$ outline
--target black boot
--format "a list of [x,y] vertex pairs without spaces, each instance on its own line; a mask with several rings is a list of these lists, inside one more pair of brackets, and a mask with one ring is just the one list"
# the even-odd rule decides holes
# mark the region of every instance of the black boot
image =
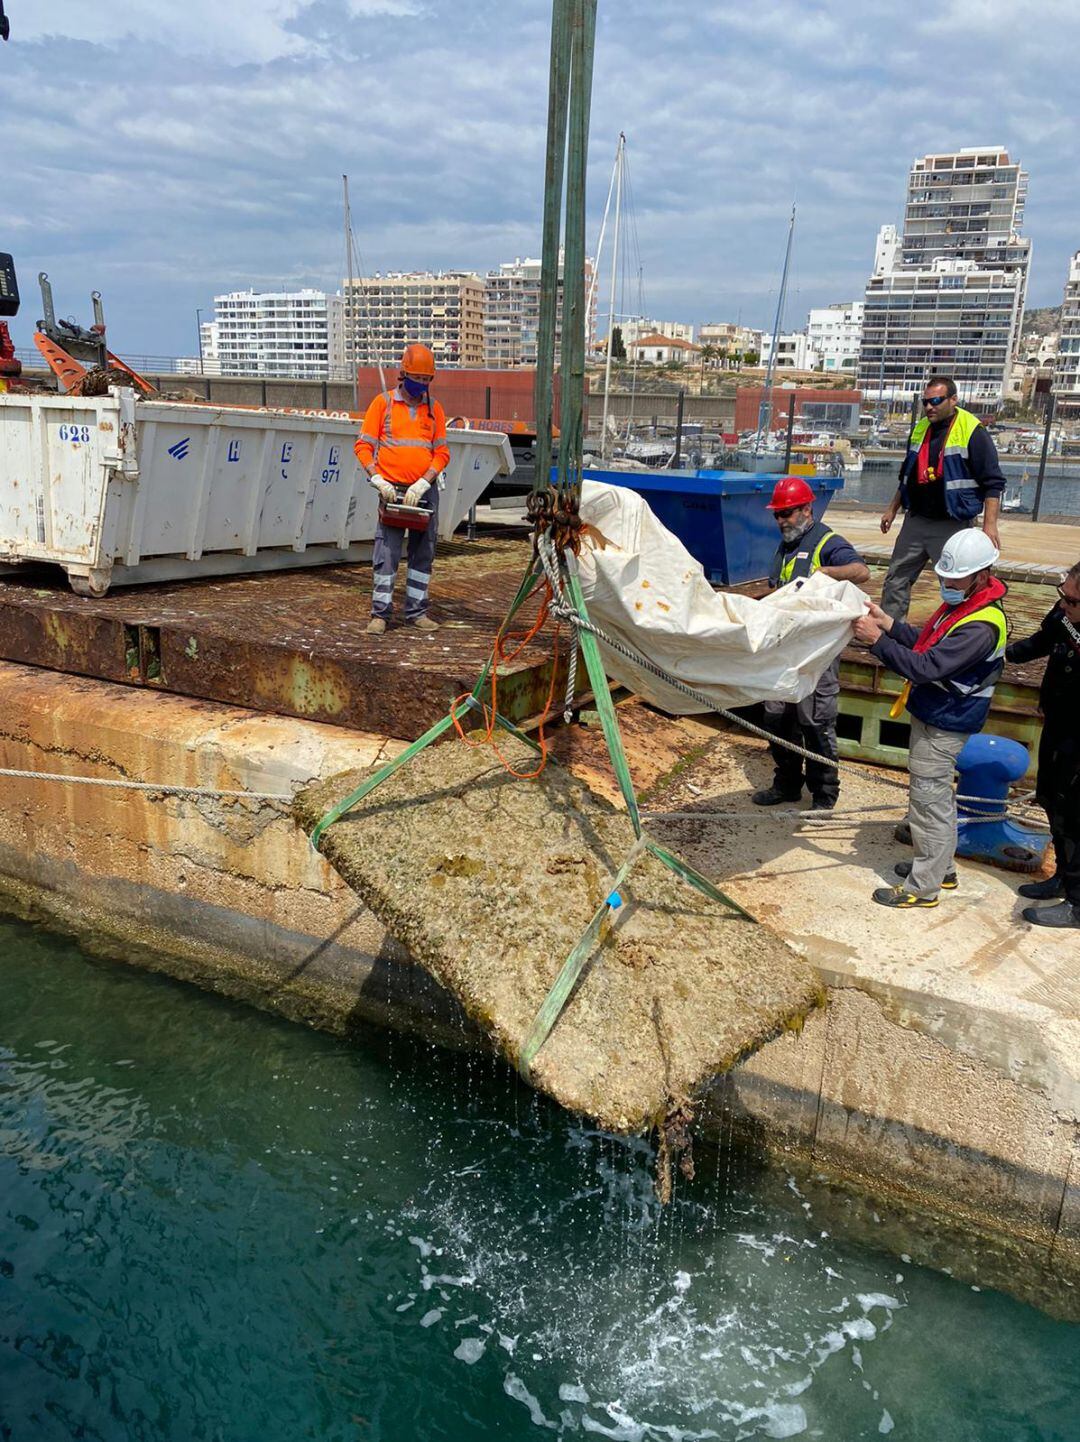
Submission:
[[1017,894],[1027,899],[1039,901],[1056,899],[1064,894],[1064,882],[1062,876],[1056,875],[1038,882],[1031,882],[1020,885],[1017,889]]
[[783,790],[774,783],[769,787],[753,793],[751,799],[754,805],[762,806],[793,805],[801,799],[801,791],[793,794]]
[[912,845],[912,838],[910,824],[905,820],[897,825],[894,830],[893,836],[894,840],[903,845]]
[[1063,901],[1056,905],[1042,909],[1026,907],[1022,913],[1023,919],[1036,926],[1060,928],[1080,929],[1080,906],[1076,906],[1067,901]]

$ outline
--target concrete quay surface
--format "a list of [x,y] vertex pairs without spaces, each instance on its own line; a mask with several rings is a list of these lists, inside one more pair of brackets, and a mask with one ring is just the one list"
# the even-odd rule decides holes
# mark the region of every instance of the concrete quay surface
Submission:
[[[632,768],[652,812],[690,812],[652,826],[820,970],[828,986],[828,1008],[801,1032],[769,1042],[714,1089],[722,1104],[767,1143],[822,1169],[1022,1247],[1026,1258],[1061,1289],[1080,1300],[1080,943],[1047,939],[1018,923],[1014,877],[964,864],[961,888],[930,913],[888,915],[868,895],[898,854],[888,838],[896,813],[829,818],[820,830],[751,808],[748,794],[770,771],[764,748],[694,719],[673,721],[632,702],[621,708]],[[72,931],[93,948],[343,1035],[361,1035],[365,1021],[411,1030],[451,1045],[484,1044],[449,996],[401,949],[276,803],[170,797],[0,775],[0,891],[9,907]],[[391,756],[401,745],[382,736],[1,662],[0,767],[290,794],[296,787]],[[562,732],[558,748],[575,773],[610,796],[614,787],[597,727]],[[897,799],[870,767],[842,784],[843,807]]]

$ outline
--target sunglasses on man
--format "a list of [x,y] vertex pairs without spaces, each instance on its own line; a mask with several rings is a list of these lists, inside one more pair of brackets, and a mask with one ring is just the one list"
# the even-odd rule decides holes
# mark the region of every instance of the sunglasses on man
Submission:
[[1080,596],[1071,596],[1065,593],[1064,584],[1056,586],[1057,593],[1063,603],[1069,606],[1080,606]]
[[922,404],[927,407],[934,407],[950,399],[946,396],[922,397]]

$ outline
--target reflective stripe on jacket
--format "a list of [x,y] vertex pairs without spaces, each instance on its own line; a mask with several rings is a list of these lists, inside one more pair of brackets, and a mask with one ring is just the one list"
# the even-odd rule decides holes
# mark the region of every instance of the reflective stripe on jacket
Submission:
[[995,684],[1004,666],[1004,654],[1007,641],[1007,620],[999,600],[957,618],[938,633],[937,640],[962,626],[975,622],[987,623],[994,628],[996,639],[994,646],[984,658],[948,679],[918,684],[912,687],[907,705],[910,712],[928,725],[955,732],[975,733],[981,730],[987,718]]
[[[982,493],[969,468],[968,451],[971,436],[982,423],[971,413],[958,406],[944,440],[941,453],[941,464],[946,510],[951,518],[962,521],[972,519],[980,513],[983,503]],[[905,509],[909,509],[909,484],[917,472],[919,452],[931,422],[923,416],[912,429],[899,484],[901,503]]]
[[820,568],[822,551],[827,541],[836,534],[819,520],[802,536],[794,549],[787,553],[782,543],[777,549],[770,568],[769,583],[774,587],[786,584],[793,580],[807,578]]
[[362,431],[354,447],[358,459],[367,471],[376,470],[395,485],[407,487],[420,478],[431,468],[441,472],[449,463],[445,414],[438,401],[418,402],[415,406],[400,398],[396,391],[389,391],[374,397],[365,415]]

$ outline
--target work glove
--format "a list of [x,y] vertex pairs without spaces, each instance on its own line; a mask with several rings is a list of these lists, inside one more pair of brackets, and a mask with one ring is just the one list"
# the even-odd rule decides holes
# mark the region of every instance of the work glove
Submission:
[[431,481],[420,479],[413,483],[407,491],[404,500],[407,506],[419,506],[430,489]]
[[368,478],[371,485],[375,488],[382,500],[388,503],[394,503],[396,499],[396,492],[393,484],[377,473],[372,473]]

